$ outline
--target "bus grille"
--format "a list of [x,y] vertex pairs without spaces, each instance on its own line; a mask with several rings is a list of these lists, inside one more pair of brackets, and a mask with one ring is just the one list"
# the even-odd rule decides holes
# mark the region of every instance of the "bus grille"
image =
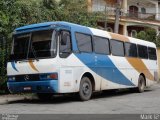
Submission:
[[39,81],[40,79],[40,78],[38,74],[31,74],[29,75],[19,75],[15,76],[15,78],[16,82],[20,82],[29,81]]

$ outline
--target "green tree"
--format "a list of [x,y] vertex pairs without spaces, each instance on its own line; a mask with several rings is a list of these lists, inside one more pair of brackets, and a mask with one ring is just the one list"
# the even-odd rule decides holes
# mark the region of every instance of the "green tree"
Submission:
[[[9,40],[7,44],[8,47],[3,46],[0,46],[0,62],[1,64],[0,73],[6,73],[4,72],[6,68],[5,63],[8,57],[7,53],[6,55],[6,50],[10,49],[11,37],[13,32],[15,28],[25,25],[49,21],[66,21],[84,25],[92,27],[96,27],[97,25],[97,14],[95,13],[88,13],[87,8],[86,0],[0,0],[0,38],[4,37],[8,40]],[[1,77],[0,75],[0,88],[2,88],[1,85],[6,80],[6,76]],[[7,86],[3,87],[6,88],[6,87]]]
[[136,37],[140,39],[141,39],[148,41],[153,42],[158,46],[156,47],[160,47],[160,35],[157,35],[156,30],[154,29],[149,28],[144,31],[141,31],[138,33]]
[[58,15],[58,19],[71,22],[79,24],[93,27],[97,27],[97,14],[95,13],[89,13],[87,10],[87,5],[86,0],[61,0],[59,4],[59,11],[62,11],[59,13],[61,13],[59,17]]

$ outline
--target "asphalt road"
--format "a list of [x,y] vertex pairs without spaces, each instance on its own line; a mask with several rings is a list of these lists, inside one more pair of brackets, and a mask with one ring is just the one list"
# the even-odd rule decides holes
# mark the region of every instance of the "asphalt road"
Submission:
[[4,96],[0,96],[0,112],[1,114],[5,113],[14,114],[145,114],[147,113],[160,114],[160,84],[156,84],[156,85],[147,90],[143,93],[137,93],[129,91],[123,91],[117,92],[109,91],[94,95],[91,100],[84,102],[79,101],[76,97],[71,96],[67,96],[63,97],[64,96],[54,98],[53,100],[45,102],[42,102],[35,98],[36,97],[14,95]]

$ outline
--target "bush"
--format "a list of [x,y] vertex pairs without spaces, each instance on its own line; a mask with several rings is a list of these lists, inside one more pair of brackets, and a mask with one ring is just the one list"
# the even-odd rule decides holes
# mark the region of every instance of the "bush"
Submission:
[[156,47],[160,47],[160,35],[157,35],[156,30],[154,29],[149,28],[144,31],[141,31],[138,33],[136,37],[140,39],[141,39],[148,41],[153,42],[158,46]]

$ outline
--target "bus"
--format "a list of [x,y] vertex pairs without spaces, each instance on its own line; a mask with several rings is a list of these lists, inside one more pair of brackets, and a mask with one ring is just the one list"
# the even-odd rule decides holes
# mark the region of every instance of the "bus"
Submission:
[[77,93],[82,101],[89,100],[94,92],[112,89],[132,88],[139,92],[143,92],[145,88],[154,84],[158,79],[158,67],[156,46],[154,43],[109,32],[101,30],[67,22],[58,21],[56,22],[49,22],[33,24],[17,28],[13,33],[13,41],[10,59],[7,65],[7,71],[8,79],[7,84],[8,88],[11,93],[36,93],[39,98],[44,100],[49,99],[56,94]]

